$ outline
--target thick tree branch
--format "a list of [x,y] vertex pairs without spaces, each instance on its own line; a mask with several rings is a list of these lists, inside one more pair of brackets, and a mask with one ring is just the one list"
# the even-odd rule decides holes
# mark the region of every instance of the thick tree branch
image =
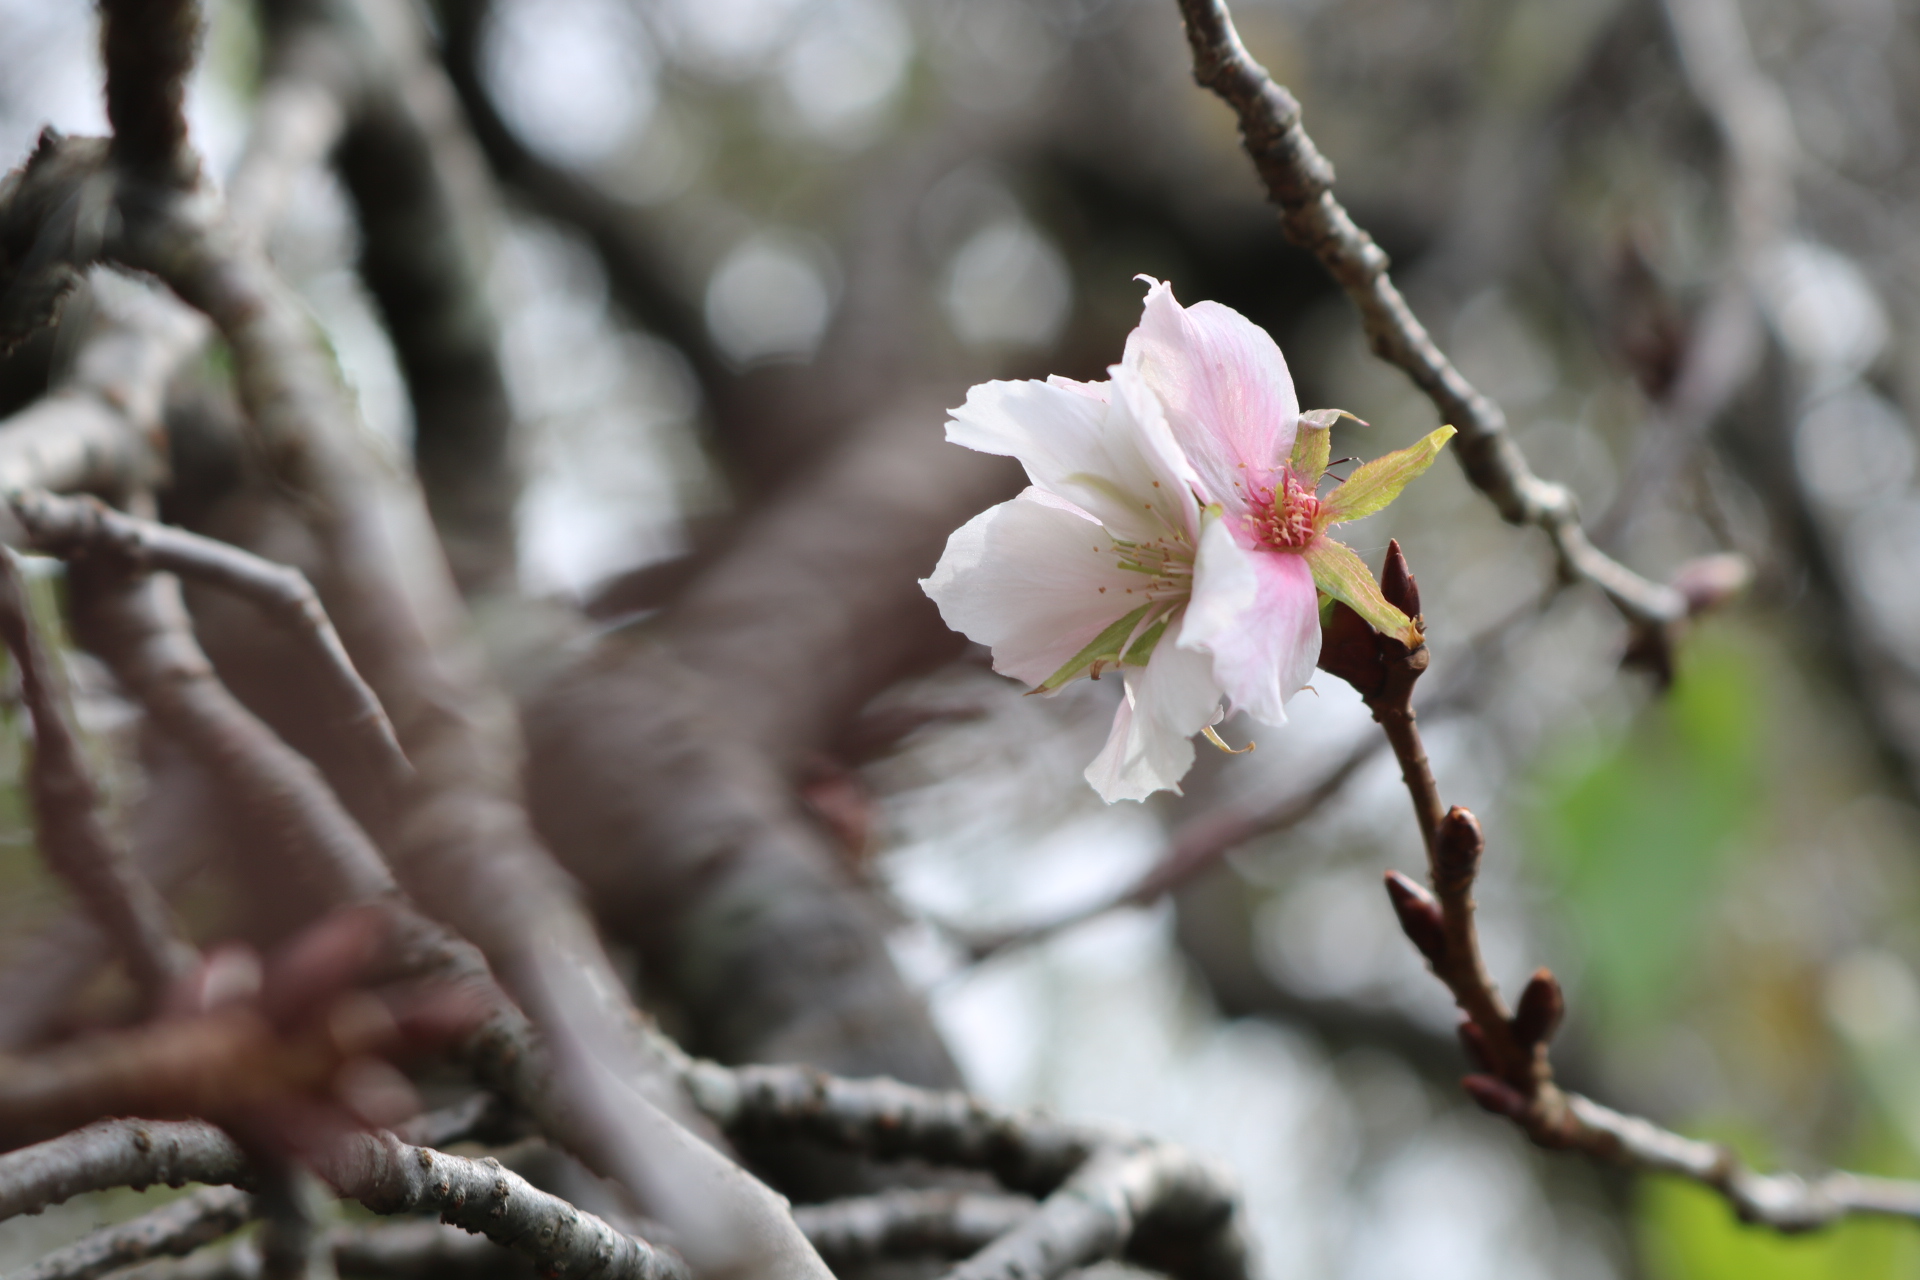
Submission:
[[120,1120],[100,1121],[54,1139],[0,1155],[0,1220],[42,1209],[82,1193],[124,1186],[140,1189],[157,1184],[179,1187],[189,1182],[245,1185],[248,1177],[245,1157],[236,1143],[216,1127],[203,1121]]

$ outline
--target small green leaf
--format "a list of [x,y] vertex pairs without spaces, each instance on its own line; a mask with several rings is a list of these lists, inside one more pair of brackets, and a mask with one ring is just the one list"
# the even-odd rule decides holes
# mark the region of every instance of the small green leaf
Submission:
[[1364,464],[1323,500],[1323,511],[1331,524],[1355,520],[1383,509],[1397,498],[1406,485],[1430,466],[1443,446],[1456,433],[1452,426],[1442,426],[1413,446],[1378,457]]
[[1120,661],[1124,647],[1154,605],[1150,602],[1142,605],[1109,625],[1071,659],[1039,685],[1032,692],[1052,693],[1087,671],[1098,661],[1111,666]]
[[1361,422],[1355,415],[1339,409],[1318,409],[1299,415],[1295,441],[1289,465],[1304,486],[1310,490],[1316,487],[1327,466],[1330,455],[1330,429],[1339,418],[1346,417]]
[[1421,634],[1407,615],[1385,600],[1372,573],[1358,554],[1343,544],[1322,535],[1304,553],[1317,588],[1348,606],[1378,631],[1414,648],[1422,642]]

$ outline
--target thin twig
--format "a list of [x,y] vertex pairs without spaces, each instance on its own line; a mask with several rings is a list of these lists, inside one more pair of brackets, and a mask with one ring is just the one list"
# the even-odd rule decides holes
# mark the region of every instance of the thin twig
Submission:
[[[1920,1219],[1920,1184],[1837,1172],[1809,1181],[1791,1174],[1757,1174],[1728,1148],[1681,1137],[1638,1117],[1623,1115],[1557,1086],[1547,1048],[1564,1015],[1564,996],[1551,972],[1538,969],[1510,1011],[1486,968],[1475,924],[1473,890],[1485,844],[1479,823],[1469,811],[1456,805],[1427,827],[1429,889],[1397,872],[1387,873],[1387,891],[1402,928],[1466,1016],[1459,1030],[1463,1045],[1482,1073],[1464,1077],[1463,1085],[1479,1106],[1512,1119],[1538,1146],[1571,1149],[1639,1171],[1674,1173],[1721,1193],[1744,1220],[1785,1232],[1806,1231],[1858,1212]],[[1405,770],[1406,786],[1424,826],[1440,795],[1411,708],[1412,688],[1427,664],[1425,646],[1413,650],[1377,633],[1340,605],[1326,630],[1346,643],[1322,651],[1321,667],[1354,683],[1379,721]],[[1405,612],[1418,617],[1418,592],[1395,543],[1382,576],[1382,593]]]
[[18,667],[22,696],[35,728],[29,783],[41,852],[53,869],[74,889],[118,951],[150,1011],[159,1007],[172,987],[196,963],[196,952],[179,933],[168,905],[108,830],[102,811],[102,797],[76,733],[69,696],[57,659],[49,655],[33,620],[25,585],[12,553],[0,549],[0,635]]
[[114,511],[91,497],[63,498],[41,490],[13,495],[11,506],[39,550],[65,559],[84,554],[110,557],[131,571],[165,571],[237,595],[251,603],[301,645],[313,669],[340,708],[342,719],[376,771],[395,787],[406,785],[414,775],[378,697],[360,676],[310,583],[299,570],[267,560],[225,542]]
[[1124,890],[1087,905],[1032,924],[996,931],[970,931],[954,923],[935,923],[940,932],[961,940],[974,964],[1046,940],[1121,909],[1148,906],[1205,874],[1234,850],[1256,839],[1286,831],[1310,819],[1345,789],[1350,779],[1381,750],[1382,740],[1370,735],[1303,789],[1262,810],[1250,811],[1244,806],[1227,806],[1202,814],[1179,827],[1163,857]]
[[[680,1260],[533,1186],[492,1159],[471,1159],[405,1143],[391,1134],[349,1135],[316,1159],[316,1171],[339,1193],[380,1214],[438,1213],[443,1221],[484,1236],[532,1258],[550,1274],[585,1280],[691,1280]],[[205,1123],[143,1124],[116,1122],[121,1128],[94,1127],[97,1139],[106,1139],[105,1160],[73,1170],[73,1135],[0,1159],[0,1195],[37,1206],[52,1201],[18,1196],[9,1163],[38,1152],[41,1166],[60,1162],[69,1166],[64,1195],[116,1185],[141,1185],[159,1180],[251,1185],[253,1174],[230,1139]],[[151,1158],[161,1142],[170,1146],[164,1163]]]
[[697,1105],[726,1131],[748,1137],[769,1135],[802,1136],[835,1148],[862,1152],[884,1159],[913,1157],[943,1166],[984,1169],[1010,1190],[1043,1195],[1056,1189],[1095,1152],[1111,1144],[1115,1136],[1110,1130],[999,1107],[962,1093],[922,1089],[888,1079],[848,1080],[803,1067],[756,1065],[729,1068],[698,1061],[689,1067],[687,1082]]
[[1032,1197],[950,1189],[901,1189],[796,1208],[795,1221],[829,1265],[837,1270],[885,1259],[924,1257],[966,1258],[1031,1218],[1038,1206]]
[[1683,465],[1757,366],[1763,349],[1756,285],[1767,255],[1784,240],[1792,221],[1798,146],[1785,94],[1758,68],[1737,0],[1664,0],[1662,7],[1677,48],[1684,78],[1722,137],[1730,232],[1726,259],[1687,341],[1679,370],[1642,430],[1642,441],[1611,504],[1594,523],[1595,537],[1604,543],[1618,536]]
[[1087,1265],[1123,1255],[1149,1223],[1184,1237],[1184,1248],[1158,1261],[1162,1268],[1188,1280],[1245,1280],[1249,1276],[1247,1243],[1240,1232],[1232,1194],[1217,1170],[1178,1148],[1152,1142],[1114,1147],[1097,1153],[1029,1217],[950,1272],[945,1280],[1050,1280]]
[[1280,214],[1288,238],[1312,252],[1352,299],[1376,354],[1406,372],[1459,434],[1454,446],[1466,474],[1510,523],[1539,526],[1552,542],[1564,572],[1599,586],[1628,620],[1641,628],[1663,628],[1685,617],[1687,604],[1676,590],[1644,578],[1608,557],[1586,538],[1570,491],[1535,475],[1508,430],[1503,410],[1465,378],[1440,350],[1389,277],[1387,256],[1332,195],[1333,169],[1301,126],[1299,103],[1249,55],[1238,36],[1224,0],[1179,0],[1193,56],[1195,79],[1227,102],[1238,116],[1243,143]]
[[[343,1274],[392,1280],[437,1280],[455,1274],[467,1280],[522,1278],[532,1273],[521,1257],[487,1239],[438,1222],[401,1220],[333,1229],[327,1236],[336,1267]],[[243,1239],[224,1249],[175,1260],[157,1261],[127,1271],[121,1280],[262,1280],[261,1253],[252,1240]],[[41,1280],[71,1280],[67,1277],[45,1277]]]
[[124,567],[88,558],[69,566],[77,637],[107,663],[123,687],[145,706],[154,719],[198,758],[227,791],[234,809],[246,817],[268,865],[283,892],[303,895],[307,912],[397,896],[393,875],[362,829],[351,819],[313,765],[278,738],[226,689],[197,643],[175,579],[171,575],[128,572]]
[[151,1258],[186,1255],[244,1226],[256,1214],[252,1195],[240,1188],[208,1185],[149,1213],[94,1233],[66,1247],[47,1254],[30,1267],[11,1276],[9,1280],[95,1280],[104,1274]]

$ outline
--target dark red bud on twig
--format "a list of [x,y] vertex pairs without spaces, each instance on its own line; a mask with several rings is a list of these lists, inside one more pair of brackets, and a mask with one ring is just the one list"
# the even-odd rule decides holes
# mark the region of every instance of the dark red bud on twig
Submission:
[[1318,667],[1329,674],[1346,681],[1368,699],[1376,695],[1387,685],[1387,669],[1380,650],[1378,633],[1352,609],[1337,600],[1331,606],[1323,621]]
[[1397,540],[1391,540],[1387,551],[1380,579],[1381,593],[1387,601],[1411,618],[1418,619],[1422,612],[1418,587]]
[[1457,1036],[1470,1062],[1486,1071],[1495,1071],[1485,1035],[1478,1025],[1470,1021],[1462,1021],[1456,1028]]
[[1540,968],[1532,977],[1523,991],[1512,1019],[1513,1034],[1518,1042],[1528,1047],[1549,1041],[1560,1024],[1565,1012],[1564,996],[1555,978],[1547,968]]
[[1473,1074],[1462,1078],[1462,1086],[1471,1098],[1487,1112],[1518,1120],[1526,1115],[1529,1105],[1527,1098],[1512,1087],[1490,1075]]
[[1465,806],[1452,807],[1441,821],[1437,835],[1434,856],[1437,881],[1446,892],[1457,892],[1469,886],[1475,877],[1484,847],[1484,834],[1475,816]]
[[1430,963],[1437,967],[1444,962],[1447,948],[1443,918],[1437,901],[1427,889],[1399,872],[1389,871],[1384,880],[1394,909],[1404,932]]

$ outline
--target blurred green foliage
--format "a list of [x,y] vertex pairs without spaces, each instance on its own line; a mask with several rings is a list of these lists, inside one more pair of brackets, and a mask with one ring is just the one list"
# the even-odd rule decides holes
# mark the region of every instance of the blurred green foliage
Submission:
[[1549,757],[1537,794],[1535,847],[1544,855],[1562,896],[1561,906],[1580,936],[1586,963],[1580,986],[1586,1015],[1609,1034],[1631,1034],[1664,1015],[1685,988],[1684,975],[1729,855],[1758,816],[1765,793],[1763,743],[1770,717],[1763,662],[1735,632],[1719,630],[1695,636],[1673,688],[1665,698],[1651,700],[1617,740]]
[[1642,1255],[1650,1280],[1879,1280],[1920,1275],[1920,1237],[1909,1223],[1898,1220],[1854,1218],[1821,1232],[1791,1238],[1740,1223],[1718,1194],[1673,1178],[1648,1178],[1642,1181],[1637,1212]]

